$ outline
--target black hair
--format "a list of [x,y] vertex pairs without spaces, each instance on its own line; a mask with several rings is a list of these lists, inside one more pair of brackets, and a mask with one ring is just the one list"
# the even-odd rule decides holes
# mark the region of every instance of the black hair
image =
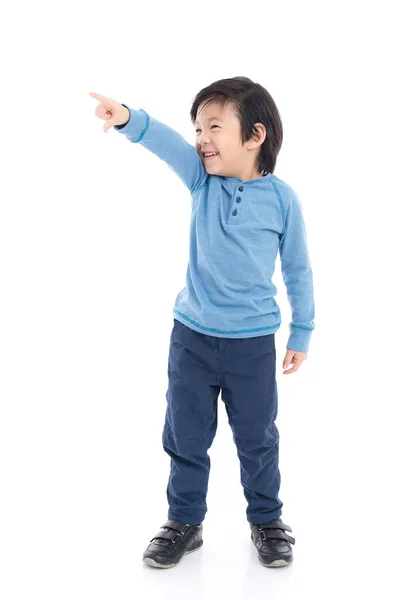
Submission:
[[217,80],[197,93],[190,110],[190,117],[193,124],[196,119],[199,106],[204,102],[208,103],[214,100],[220,101],[224,107],[227,102],[232,102],[234,111],[240,122],[242,138],[242,143],[248,141],[257,130],[253,127],[255,123],[262,123],[266,129],[266,137],[260,148],[256,165],[259,172],[263,175],[274,172],[277,157],[281,147],[283,138],[283,131],[281,119],[278,109],[272,97],[264,87],[248,78],[241,76]]

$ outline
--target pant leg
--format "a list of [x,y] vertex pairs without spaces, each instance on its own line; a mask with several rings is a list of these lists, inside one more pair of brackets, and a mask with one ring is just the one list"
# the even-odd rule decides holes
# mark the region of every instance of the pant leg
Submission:
[[169,505],[168,518],[191,524],[203,522],[207,509],[206,498],[208,487],[210,464],[209,449],[215,436],[217,425],[217,404],[220,391],[218,367],[217,338],[198,333],[175,319],[170,342],[168,366],[169,383],[166,396],[167,404],[165,423],[162,436],[164,449],[171,458],[170,473],[167,489],[167,497]]
[[262,523],[278,518],[282,513],[283,504],[278,496],[281,481],[279,467],[279,433],[275,423],[278,407],[276,375],[276,361],[275,334],[271,334],[259,337],[224,340],[221,346],[222,391],[221,396],[225,405],[240,461],[241,481],[247,503],[247,520],[252,523]]

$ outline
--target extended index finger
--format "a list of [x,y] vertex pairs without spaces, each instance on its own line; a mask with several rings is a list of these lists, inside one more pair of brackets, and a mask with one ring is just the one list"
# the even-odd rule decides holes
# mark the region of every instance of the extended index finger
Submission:
[[89,92],[89,96],[90,95],[96,99],[103,102],[109,100],[108,98],[100,94],[93,92]]

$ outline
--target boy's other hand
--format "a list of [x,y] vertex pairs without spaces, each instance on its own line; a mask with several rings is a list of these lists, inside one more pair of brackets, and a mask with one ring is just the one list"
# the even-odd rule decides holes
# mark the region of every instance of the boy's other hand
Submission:
[[130,118],[130,111],[119,103],[111,98],[106,97],[94,92],[90,92],[89,95],[94,98],[100,101],[95,112],[96,116],[105,121],[106,121],[103,127],[105,133],[113,126],[126,124]]
[[[283,367],[284,371],[283,374],[290,374],[298,370],[302,364],[307,358],[307,353],[288,349],[287,350],[283,363]],[[290,369],[285,371],[290,365],[294,365]]]

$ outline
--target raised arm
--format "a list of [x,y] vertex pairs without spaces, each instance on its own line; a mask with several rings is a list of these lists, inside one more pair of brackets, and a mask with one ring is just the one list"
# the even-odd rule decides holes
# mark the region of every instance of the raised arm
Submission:
[[192,192],[206,181],[208,175],[194,146],[190,144],[179,134],[173,129],[147,114],[143,109],[135,110],[110,98],[94,92],[88,94],[99,101],[95,114],[101,119],[106,121],[103,128],[106,133],[112,127],[118,132],[125,135],[130,142],[139,143],[167,163],[170,168],[176,173],[188,188]]
[[115,130],[125,135],[130,142],[139,143],[161,159],[176,173],[191,192],[204,183],[208,175],[194,146],[189,143],[178,133],[170,127],[149,115],[142,109],[136,110],[124,104],[130,114],[129,121],[124,125],[114,126]]
[[130,142],[139,143],[167,163],[170,168],[176,173],[188,188],[192,192],[206,181],[208,175],[194,146],[190,144],[177,132],[165,124],[150,116],[142,109],[136,110],[113,99],[91,91],[90,96],[100,101],[96,109],[96,116],[105,121],[104,129],[105,133],[112,127],[118,132],[125,135]]

